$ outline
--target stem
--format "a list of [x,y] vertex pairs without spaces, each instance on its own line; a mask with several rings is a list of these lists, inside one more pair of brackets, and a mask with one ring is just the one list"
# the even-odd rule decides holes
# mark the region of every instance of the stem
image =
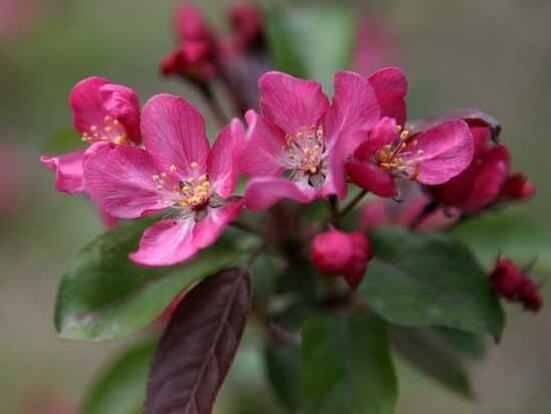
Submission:
[[224,127],[229,121],[222,108],[212,89],[209,85],[201,85],[200,89],[202,94],[210,109],[216,121],[220,127]]
[[327,205],[330,212],[330,216],[329,219],[330,223],[336,227],[339,215],[338,208],[338,201],[337,197],[333,195],[334,196],[330,196],[325,200]]
[[363,190],[355,196],[344,208],[337,217],[341,218],[343,217],[347,214],[354,209],[361,200],[368,194],[368,190]]

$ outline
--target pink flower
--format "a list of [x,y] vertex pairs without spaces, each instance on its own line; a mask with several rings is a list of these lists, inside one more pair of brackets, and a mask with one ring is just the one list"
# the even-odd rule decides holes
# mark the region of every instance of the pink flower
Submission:
[[169,265],[187,260],[217,239],[226,225],[237,217],[242,209],[242,201],[231,196],[237,184],[238,171],[236,162],[244,140],[244,132],[241,123],[237,119],[221,131],[211,150],[205,131],[205,122],[199,112],[183,99],[171,95],[163,94],[151,98],[144,107],[141,124],[145,149],[128,146],[112,146],[89,157],[85,163],[86,190],[101,207],[113,216],[130,219],[163,210],[173,213],[171,218],[163,219],[147,229],[142,238],[138,251],[130,255],[131,259],[139,264],[153,266]]
[[262,10],[255,6],[248,4],[233,5],[229,14],[229,21],[231,26],[232,32],[228,40],[229,47],[233,55],[237,55],[248,52],[252,49],[263,46],[264,42],[264,22]]
[[83,191],[84,187],[83,178],[83,163],[85,158],[102,147],[101,143],[108,143],[138,145],[141,141],[139,126],[140,112],[139,103],[136,93],[128,87],[112,83],[108,79],[97,77],[91,77],[78,82],[71,92],[69,102],[72,109],[74,127],[82,135],[82,139],[91,146],[87,149],[82,149],[72,152],[56,156],[41,156],[41,162],[56,173],[55,187],[57,191],[66,192],[71,194]]
[[208,41],[213,39],[214,35],[200,10],[187,1],[183,1],[176,9],[174,13],[174,30],[179,39],[185,41]]
[[173,75],[181,76],[193,82],[202,85],[209,83],[216,75],[216,53],[217,47],[215,34],[207,24],[200,10],[187,2],[183,2],[176,10],[174,14],[174,30],[178,38],[178,46],[163,59],[160,65],[160,73],[166,76]]
[[490,145],[491,130],[487,127],[472,127],[471,130],[475,145],[474,157],[468,168],[459,175],[453,178],[446,183],[441,185],[427,187],[436,200],[445,205],[455,207],[467,213],[474,213],[493,204],[498,198],[508,177],[510,168],[510,158],[508,148],[504,145]]
[[394,197],[398,195],[395,178],[405,178],[432,185],[444,183],[465,170],[472,160],[474,151],[472,136],[466,123],[462,120],[447,120],[420,132],[405,129],[406,110],[404,98],[407,91],[407,83],[402,73],[397,70],[382,69],[369,78],[375,88],[382,108],[382,117],[355,152],[353,158],[347,165],[347,171],[353,182],[363,188],[383,197]]
[[490,281],[498,294],[514,302],[521,302],[526,309],[536,312],[540,310],[543,305],[543,298],[538,288],[534,282],[524,271],[520,269],[513,263],[511,259],[505,258],[499,260],[490,276]]
[[245,190],[245,203],[250,210],[264,210],[285,197],[304,203],[334,194],[344,198],[346,194],[344,164],[347,156],[351,154],[379,117],[379,105],[374,89],[366,79],[352,72],[338,72],[335,76],[334,87],[335,91],[332,106],[318,82],[301,80],[280,72],[268,72],[261,77],[259,84],[261,90],[260,115],[251,110],[245,115],[249,126],[247,146],[241,162],[242,171],[251,178]]
[[416,186],[400,193],[404,201],[398,202],[391,199],[378,199],[367,202],[362,208],[360,218],[360,229],[363,231],[371,230],[386,226],[396,226],[406,228],[414,228],[421,231],[427,231],[437,229],[447,228],[458,220],[460,214],[457,210],[449,209],[449,211],[439,207],[424,214],[426,210],[431,204],[431,198],[420,191]]
[[321,273],[332,276],[343,275],[351,289],[356,289],[362,280],[366,270],[368,261],[372,255],[372,249],[368,239],[363,233],[359,232],[346,233],[338,230],[333,230],[317,235],[313,241],[311,249],[311,257],[312,261],[316,267]]

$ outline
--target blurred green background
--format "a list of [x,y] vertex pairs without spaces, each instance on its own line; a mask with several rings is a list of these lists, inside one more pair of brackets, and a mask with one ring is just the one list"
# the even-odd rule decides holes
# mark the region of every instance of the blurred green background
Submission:
[[[35,400],[60,399],[76,405],[89,381],[120,342],[96,344],[65,342],[56,338],[52,322],[57,281],[73,254],[103,229],[94,208],[82,197],[70,197],[54,192],[52,173],[39,164],[39,156],[49,136],[71,125],[67,98],[69,91],[79,79],[97,74],[137,89],[143,103],[156,92],[178,93],[204,110],[201,99],[188,87],[176,81],[161,80],[157,73],[158,62],[173,44],[170,23],[175,0],[13,0],[0,3],[0,61],[0,152],[0,183],[3,192],[11,194],[8,204],[0,214],[0,412],[20,413]],[[530,204],[516,208],[548,227],[551,207],[549,113],[551,100],[551,1],[499,0],[448,2],[429,0],[350,3],[378,14],[398,44],[398,61],[406,70],[410,84],[410,117],[429,115],[458,106],[476,106],[496,116],[504,126],[503,138],[511,145],[515,169],[524,171],[536,182],[538,194]],[[548,391],[551,387],[551,310],[548,306],[536,316],[522,312],[518,307],[508,307],[509,322],[501,345],[490,349],[487,359],[471,366],[477,398],[474,402],[464,401],[406,368],[400,367],[400,413],[551,413]],[[224,11],[231,0],[197,0],[215,26],[223,27]],[[252,357],[245,369],[259,370]],[[17,4],[18,11],[9,15],[10,3]]]

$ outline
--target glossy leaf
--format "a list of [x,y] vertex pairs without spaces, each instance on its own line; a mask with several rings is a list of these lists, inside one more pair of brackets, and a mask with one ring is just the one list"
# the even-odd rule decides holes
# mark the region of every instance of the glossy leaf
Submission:
[[147,268],[132,263],[128,258],[129,252],[136,250],[144,229],[151,224],[152,220],[148,218],[120,226],[116,229],[100,236],[81,251],[61,280],[56,304],[55,325],[60,336],[67,339],[98,341],[118,338],[134,332],[146,326],[157,318],[179,293],[201,279],[238,260],[240,254],[224,240],[178,267]]
[[240,269],[226,269],[204,280],[192,289],[176,310],[155,352],[148,381],[146,402],[144,408],[144,414],[166,414],[170,413],[193,414],[210,414],[217,394],[228,372],[236,353],[244,330],[251,301],[251,292],[249,276]]
[[326,7],[322,8],[294,8],[290,10],[278,10],[269,16],[268,29],[268,39],[273,59],[277,69],[299,77],[313,79],[321,82],[328,91],[332,90],[333,76],[336,70],[343,70],[349,67],[356,35],[356,21],[352,10],[345,7]]
[[529,217],[517,214],[505,213],[486,213],[480,217],[462,223],[453,230],[453,234],[470,246],[479,258],[487,265],[489,270],[493,267],[499,254],[513,258],[521,265],[526,264],[537,258],[534,268],[535,271],[551,275],[551,228],[543,223]]
[[291,413],[300,412],[302,397],[301,358],[301,345],[272,340],[266,344],[265,354],[266,370],[269,381],[274,394],[284,407]]
[[84,401],[80,413],[85,414],[130,414],[138,412],[145,399],[147,376],[155,347],[157,341],[150,340],[127,349],[105,368],[94,382]]
[[390,353],[385,324],[375,315],[358,315],[332,314],[310,318],[304,325],[302,350],[302,363],[304,402],[303,413],[308,414],[332,414],[336,413],[359,414],[389,414],[394,412],[397,396],[397,382]]
[[393,328],[390,335],[392,343],[398,352],[415,367],[451,391],[456,393],[463,397],[472,398],[473,393],[468,375],[459,357],[447,348],[441,338],[435,333],[427,329]]
[[360,287],[360,294],[373,310],[392,323],[405,326],[436,326],[452,328],[475,333],[490,334],[497,338],[501,336],[504,321],[503,310],[488,281],[486,273],[479,265],[468,249],[454,238],[443,234],[419,234],[398,229],[382,229],[371,234],[375,256],[368,266],[367,274]]

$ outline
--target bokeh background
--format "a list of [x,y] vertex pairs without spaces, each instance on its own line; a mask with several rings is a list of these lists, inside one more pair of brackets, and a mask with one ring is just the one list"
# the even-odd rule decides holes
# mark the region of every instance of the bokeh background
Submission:
[[[183,84],[158,78],[158,62],[173,43],[170,25],[175,0],[0,0],[0,413],[35,413],[50,400],[69,407],[78,403],[89,381],[114,351],[126,342],[90,344],[61,341],[56,337],[52,321],[57,281],[73,255],[103,229],[95,209],[82,197],[71,197],[54,192],[52,173],[39,164],[39,155],[53,133],[71,126],[67,97],[72,86],[85,76],[100,75],[135,88],[143,101],[158,92],[178,93],[202,108],[202,100]],[[377,15],[397,44],[397,60],[406,70],[410,83],[410,116],[429,115],[458,106],[476,106],[496,116],[504,126],[503,138],[511,145],[515,169],[524,171],[536,182],[538,194],[530,204],[516,208],[546,226],[550,226],[551,188],[549,184],[551,144],[549,126],[551,98],[551,2],[544,0],[466,0],[458,2],[396,0],[355,4]],[[477,397],[472,403],[459,398],[400,364],[401,387],[399,413],[483,413],[488,414],[551,413],[551,307],[545,307],[537,316],[525,313],[516,307],[507,307],[509,321],[502,344],[491,347],[486,359],[471,365]],[[231,0],[196,0],[214,24],[223,29],[224,11]],[[253,360],[245,367],[255,372],[263,368]],[[550,288],[543,288],[547,298],[551,299]]]

